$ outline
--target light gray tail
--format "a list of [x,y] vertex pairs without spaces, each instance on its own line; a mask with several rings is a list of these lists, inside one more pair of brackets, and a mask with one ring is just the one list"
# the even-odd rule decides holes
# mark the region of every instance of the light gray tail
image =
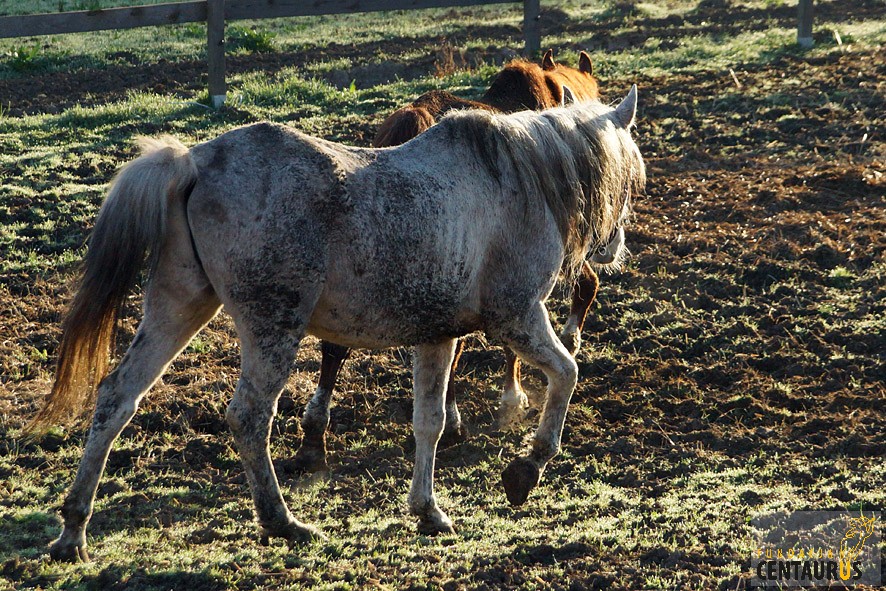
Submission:
[[166,233],[167,211],[172,201],[185,199],[197,179],[197,169],[186,147],[171,137],[138,139],[142,155],[122,168],[111,185],[108,196],[99,213],[90,240],[77,291],[65,317],[54,384],[44,406],[33,418],[26,428],[27,432],[35,433],[80,415],[93,398],[97,385],[107,372],[118,311],[150,255],[147,265],[149,273],[153,270]]

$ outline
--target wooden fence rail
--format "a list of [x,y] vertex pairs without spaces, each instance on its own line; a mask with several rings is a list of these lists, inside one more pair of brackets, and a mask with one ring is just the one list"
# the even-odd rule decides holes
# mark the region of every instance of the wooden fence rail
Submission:
[[[193,0],[152,5],[17,16],[0,16],[0,38],[8,38],[72,33],[198,22],[207,22],[207,54],[210,96],[214,107],[224,103],[226,93],[224,31],[226,21],[248,19],[256,19],[450,7],[458,7],[517,2],[521,0]],[[533,54],[540,50],[541,38],[539,18],[541,0],[522,0],[524,13],[523,30],[526,54]],[[798,0],[798,43],[806,48],[812,45],[812,0]]]
[[[60,34],[197,22],[207,22],[207,54],[210,98],[216,107],[224,103],[226,94],[224,30],[226,21],[249,19],[257,19],[448,7],[459,7],[489,4],[512,3],[520,0],[194,0],[185,2],[44,14],[0,17],[0,38],[5,38]],[[539,0],[524,0],[524,36],[526,53],[532,54],[540,49]]]

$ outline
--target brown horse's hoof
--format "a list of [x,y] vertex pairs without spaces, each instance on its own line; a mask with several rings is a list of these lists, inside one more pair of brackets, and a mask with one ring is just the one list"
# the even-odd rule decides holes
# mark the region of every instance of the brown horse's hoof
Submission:
[[450,428],[447,426],[444,430],[438,443],[438,449],[447,448],[462,443],[468,439],[469,432],[462,422],[456,427]]
[[62,562],[89,562],[90,560],[85,544],[65,542],[60,539],[51,544],[49,550],[50,557],[53,561]]
[[291,468],[293,475],[297,477],[308,473],[329,472],[329,467],[326,458],[326,452],[325,448],[318,448],[301,446],[292,461]]
[[581,333],[577,330],[565,332],[559,336],[562,343],[574,358],[577,354],[581,345]]
[[502,472],[502,480],[508,501],[515,506],[522,505],[527,499],[531,490],[537,486],[541,477],[541,473],[538,467],[531,461],[527,458],[517,458]]

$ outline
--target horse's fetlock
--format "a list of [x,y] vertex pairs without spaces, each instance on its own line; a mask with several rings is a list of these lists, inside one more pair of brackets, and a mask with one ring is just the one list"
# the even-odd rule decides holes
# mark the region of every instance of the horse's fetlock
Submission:
[[430,514],[437,509],[437,504],[436,500],[433,496],[430,498],[423,496],[410,494],[407,502],[411,514],[418,517],[423,517]]
[[322,437],[329,425],[330,421],[330,416],[328,412],[317,411],[310,413],[306,411],[300,422],[302,428],[305,433],[317,433]]
[[231,430],[235,435],[241,431],[242,423],[238,410],[232,401],[227,408],[225,414],[225,419]]
[[549,441],[539,440],[537,439],[533,441],[529,457],[532,461],[540,466],[543,466],[560,452],[560,445]]
[[70,524],[78,526],[86,521],[90,515],[90,509],[88,505],[85,505],[76,498],[70,496],[65,499],[62,505],[60,511],[65,524]]

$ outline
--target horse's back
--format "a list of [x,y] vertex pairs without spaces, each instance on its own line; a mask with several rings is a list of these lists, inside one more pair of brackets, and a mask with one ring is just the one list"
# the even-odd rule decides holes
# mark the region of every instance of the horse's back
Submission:
[[396,111],[383,121],[372,143],[373,147],[391,147],[400,145],[416,137],[434,125],[447,113],[453,110],[466,109],[475,109],[494,110],[488,105],[462,98],[445,91],[437,90],[432,90],[420,96],[411,104]]
[[261,123],[230,131],[214,140],[192,148],[191,155],[198,168],[198,180],[188,200],[188,219],[194,243],[205,271],[225,304],[234,309],[243,308],[248,302],[263,301],[264,310],[293,310],[312,307],[320,288],[308,293],[302,286],[321,284],[326,271],[332,225],[346,208],[342,167],[352,156],[349,150],[305,135],[281,125]]

